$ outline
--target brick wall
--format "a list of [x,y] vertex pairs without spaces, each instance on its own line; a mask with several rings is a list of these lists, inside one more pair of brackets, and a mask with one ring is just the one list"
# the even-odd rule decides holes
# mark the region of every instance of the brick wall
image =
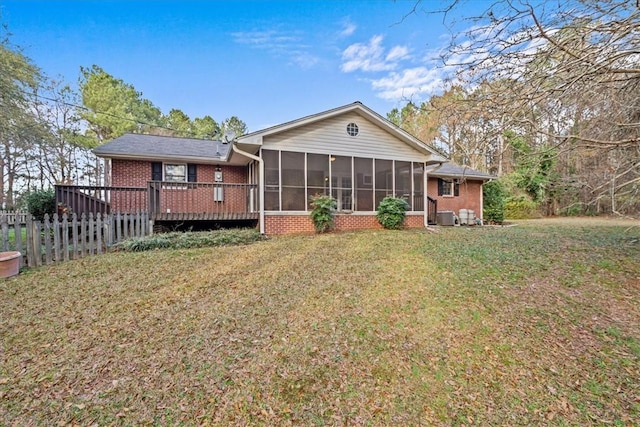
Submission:
[[481,213],[481,201],[480,197],[482,184],[482,181],[475,181],[467,180],[459,184],[459,196],[450,197],[446,196],[438,196],[438,179],[434,177],[429,177],[428,182],[428,195],[437,200],[437,211],[454,211],[458,216],[460,209],[470,209],[474,211],[476,217],[480,217]]
[[[223,202],[214,202],[213,185],[187,189],[177,185],[173,187],[166,187],[161,190],[159,212],[184,213],[236,213],[245,212],[247,208],[247,189],[242,187],[228,187],[223,190]],[[129,187],[142,187],[147,188],[147,183],[151,178],[151,161],[146,161],[113,159],[111,168],[112,180],[112,186]],[[146,193],[131,200],[131,192],[113,191],[111,197],[113,211],[148,210],[148,197]],[[245,166],[221,166],[224,184],[241,184],[247,182],[247,171]],[[213,183],[216,166],[211,165],[197,164],[197,183]]]
[[[147,181],[151,180],[151,161],[128,160],[112,159],[111,173],[112,183],[113,186],[142,187],[147,187]],[[221,166],[224,183],[247,183],[247,169],[243,166]],[[217,167],[213,165],[197,164],[197,182],[208,183],[214,182],[214,172]]]
[[[294,234],[307,234],[315,232],[312,220],[308,214],[294,215],[285,215],[269,214],[265,216],[265,233],[269,235]],[[374,215],[337,214],[335,223],[337,231],[372,229],[383,229]],[[419,228],[424,227],[424,219],[422,214],[418,215],[407,215],[405,223],[405,226],[409,228]]]

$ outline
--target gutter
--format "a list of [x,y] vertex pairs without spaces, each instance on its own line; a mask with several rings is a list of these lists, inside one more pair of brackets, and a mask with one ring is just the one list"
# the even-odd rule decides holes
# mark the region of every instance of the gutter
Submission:
[[423,219],[424,223],[424,227],[427,228],[429,227],[428,220],[428,173],[426,165],[426,163],[423,167],[423,174],[424,178],[423,187],[424,188],[423,195],[423,209],[424,215]]
[[221,163],[225,163],[229,160],[221,157],[217,158],[209,157],[198,157],[164,156],[157,156],[149,157],[148,155],[140,154],[121,154],[99,153],[91,152],[98,157],[108,159],[131,160],[156,161],[160,161],[164,162],[169,161],[178,161],[187,163],[210,164],[215,165]]
[[241,155],[253,160],[257,161],[259,165],[259,178],[258,176],[259,184],[259,225],[260,233],[264,235],[265,234],[264,207],[264,166],[263,159],[257,156],[241,150],[236,145],[234,141],[231,146],[233,151]]

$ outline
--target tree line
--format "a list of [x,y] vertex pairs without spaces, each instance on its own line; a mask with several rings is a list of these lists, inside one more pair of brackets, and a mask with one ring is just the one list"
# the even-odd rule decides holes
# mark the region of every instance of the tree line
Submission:
[[0,31],[0,176],[0,206],[4,209],[13,209],[20,206],[21,200],[27,192],[51,188],[55,184],[102,184],[101,164],[91,152],[93,148],[125,133],[137,133],[216,140],[228,130],[239,136],[247,132],[247,125],[235,115],[218,122],[210,116],[191,118],[179,109],[171,109],[166,115],[132,85],[110,74],[99,66],[81,67],[77,92],[62,80],[48,77],[16,46],[11,43],[7,29],[4,25]]
[[[417,2],[411,13],[441,13],[444,21],[452,28],[450,44],[439,54],[440,68],[449,77],[447,90],[422,102],[409,100],[403,108],[393,110],[387,115],[391,121],[444,151],[453,161],[496,175],[508,194],[507,205],[515,215],[533,211],[544,214],[638,214],[640,210],[640,8],[637,2],[624,0],[573,0],[519,1],[499,0],[486,4],[483,12],[472,18],[462,18],[465,1],[450,1],[442,10],[430,9],[434,4]],[[468,29],[462,31],[452,30],[462,24]]]

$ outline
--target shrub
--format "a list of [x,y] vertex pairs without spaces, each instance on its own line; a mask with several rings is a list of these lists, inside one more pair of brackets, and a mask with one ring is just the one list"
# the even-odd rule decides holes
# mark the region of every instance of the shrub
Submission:
[[511,219],[527,219],[539,217],[538,208],[538,204],[535,202],[525,197],[522,196],[518,197],[511,197],[506,200],[504,208],[504,217]]
[[328,195],[316,195],[310,197],[310,205],[312,209],[310,216],[313,222],[316,232],[321,233],[329,231],[333,229],[335,225],[335,216],[336,200],[332,197]]
[[502,182],[498,180],[494,180],[483,185],[483,209],[485,222],[492,222],[500,224],[504,222],[505,198],[506,198],[504,186]]
[[229,229],[225,230],[221,230],[201,232],[180,232],[160,233],[140,238],[131,238],[119,243],[115,248],[123,251],[134,252],[138,252],[164,248],[179,249],[185,249],[207,247],[213,247],[239,245],[247,244],[265,239],[258,230],[252,229]]
[[560,215],[567,216],[578,216],[584,213],[583,207],[582,203],[578,202],[570,205],[561,209],[560,210]]
[[405,199],[392,197],[385,197],[380,203],[378,207],[376,217],[379,223],[386,229],[399,229],[403,227],[406,215],[406,211],[409,209],[409,205]]
[[24,197],[24,201],[28,212],[38,220],[42,221],[45,214],[53,215],[56,211],[55,194],[53,189],[48,189],[46,190],[33,190],[28,192]]

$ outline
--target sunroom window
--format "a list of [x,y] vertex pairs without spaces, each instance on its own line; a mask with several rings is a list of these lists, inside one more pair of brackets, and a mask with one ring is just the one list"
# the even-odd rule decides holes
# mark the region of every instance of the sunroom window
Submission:
[[299,211],[308,211],[312,208],[308,204],[313,195],[331,195],[336,201],[336,208],[340,211],[373,212],[385,196],[404,197],[415,212],[423,209],[424,185],[424,163],[396,160],[364,158],[326,154],[283,151],[262,149],[261,155],[264,160],[265,174],[264,206],[266,210]]

